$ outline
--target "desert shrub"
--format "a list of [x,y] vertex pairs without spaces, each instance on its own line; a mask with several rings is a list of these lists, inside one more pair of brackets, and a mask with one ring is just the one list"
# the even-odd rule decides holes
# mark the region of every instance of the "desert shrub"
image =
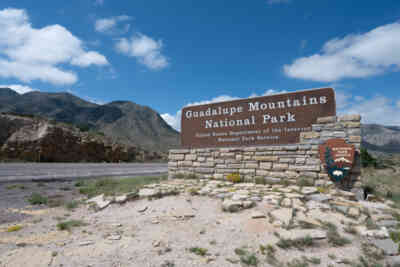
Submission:
[[11,226],[7,228],[7,232],[15,232],[21,230],[23,227],[20,225],[13,225],[15,226]]
[[362,167],[372,167],[376,168],[378,166],[378,162],[377,161],[373,156],[369,154],[367,149],[363,148],[361,148],[360,153]]
[[232,182],[234,183],[238,183],[242,181],[242,179],[239,173],[232,173],[227,175],[227,180]]
[[31,205],[35,205],[46,204],[48,203],[48,198],[38,193],[32,193],[30,197],[29,196],[28,201]]

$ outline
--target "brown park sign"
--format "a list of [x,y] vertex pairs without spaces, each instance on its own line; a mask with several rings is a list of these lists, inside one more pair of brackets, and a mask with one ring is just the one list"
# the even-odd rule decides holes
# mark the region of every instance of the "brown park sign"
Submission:
[[182,110],[181,127],[181,138],[182,146],[186,148],[218,147],[289,144],[298,143],[300,139],[300,133],[311,131],[312,124],[316,122],[318,117],[332,116],[336,116],[336,109],[335,94],[333,88],[323,88],[290,93],[237,100],[233,101],[186,107]]
[[320,145],[319,149],[321,161],[325,167],[327,171],[329,176],[335,181],[339,181],[347,177],[349,174],[353,165],[355,157],[355,145],[347,144],[345,140],[337,138],[338,139],[331,139],[327,140],[324,144]]

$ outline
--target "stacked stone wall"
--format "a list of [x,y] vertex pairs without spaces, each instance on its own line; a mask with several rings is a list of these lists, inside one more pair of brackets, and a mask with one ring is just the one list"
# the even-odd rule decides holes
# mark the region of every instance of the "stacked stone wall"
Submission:
[[201,178],[222,180],[232,173],[239,173],[245,182],[272,183],[298,183],[299,179],[303,179],[315,185],[323,185],[331,181],[319,157],[319,145],[332,138],[344,138],[346,142],[355,146],[356,150],[356,156],[355,163],[349,178],[341,182],[339,186],[347,190],[361,187],[360,179],[361,165],[359,156],[361,141],[361,115],[347,115],[339,117],[334,116],[318,118],[317,123],[312,126],[312,132],[301,132],[299,144],[283,145],[218,148],[184,149],[169,150],[169,177],[186,176],[195,176]]

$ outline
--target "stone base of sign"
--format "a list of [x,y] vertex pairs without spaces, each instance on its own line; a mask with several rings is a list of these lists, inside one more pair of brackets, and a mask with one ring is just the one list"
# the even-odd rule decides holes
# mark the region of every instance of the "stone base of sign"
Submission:
[[349,190],[356,190],[361,187],[360,177],[361,173],[361,164],[359,155],[361,143],[361,115],[347,115],[339,117],[334,116],[318,118],[317,124],[312,125],[312,132],[301,132],[300,143],[291,145],[215,148],[187,149],[175,149],[169,151],[169,177],[183,176],[222,180],[232,173],[239,173],[241,178],[246,182],[269,183],[297,183],[301,180],[313,185],[322,186],[331,181],[319,157],[319,145],[332,138],[344,138],[346,142],[355,146],[356,152],[355,162],[349,177],[337,185],[342,189]]

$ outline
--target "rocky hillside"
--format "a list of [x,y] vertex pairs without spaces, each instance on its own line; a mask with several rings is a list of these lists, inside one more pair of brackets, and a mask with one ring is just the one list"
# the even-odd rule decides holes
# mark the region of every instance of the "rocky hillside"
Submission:
[[396,126],[386,126],[374,124],[364,124],[362,128],[363,146],[364,147],[371,151],[389,153],[400,153],[400,127]]
[[84,132],[73,126],[64,123],[60,123],[37,117],[19,116],[7,114],[0,114],[0,124],[2,131],[0,131],[0,161],[17,160],[39,162],[128,162],[158,160],[162,158],[161,154],[146,151],[136,146],[129,146],[116,143],[101,134],[92,131]]
[[57,93],[31,92],[21,95],[10,89],[4,88],[0,90],[0,112],[20,114],[30,114],[50,118],[60,122],[64,122],[76,125],[82,129],[91,129],[95,131],[102,132],[111,138],[115,142],[127,145],[139,145],[147,150],[156,151],[166,151],[170,148],[176,148],[179,143],[179,134],[164,121],[158,113],[149,107],[143,106],[127,101],[117,101],[102,105],[98,105],[84,100],[69,93]]

